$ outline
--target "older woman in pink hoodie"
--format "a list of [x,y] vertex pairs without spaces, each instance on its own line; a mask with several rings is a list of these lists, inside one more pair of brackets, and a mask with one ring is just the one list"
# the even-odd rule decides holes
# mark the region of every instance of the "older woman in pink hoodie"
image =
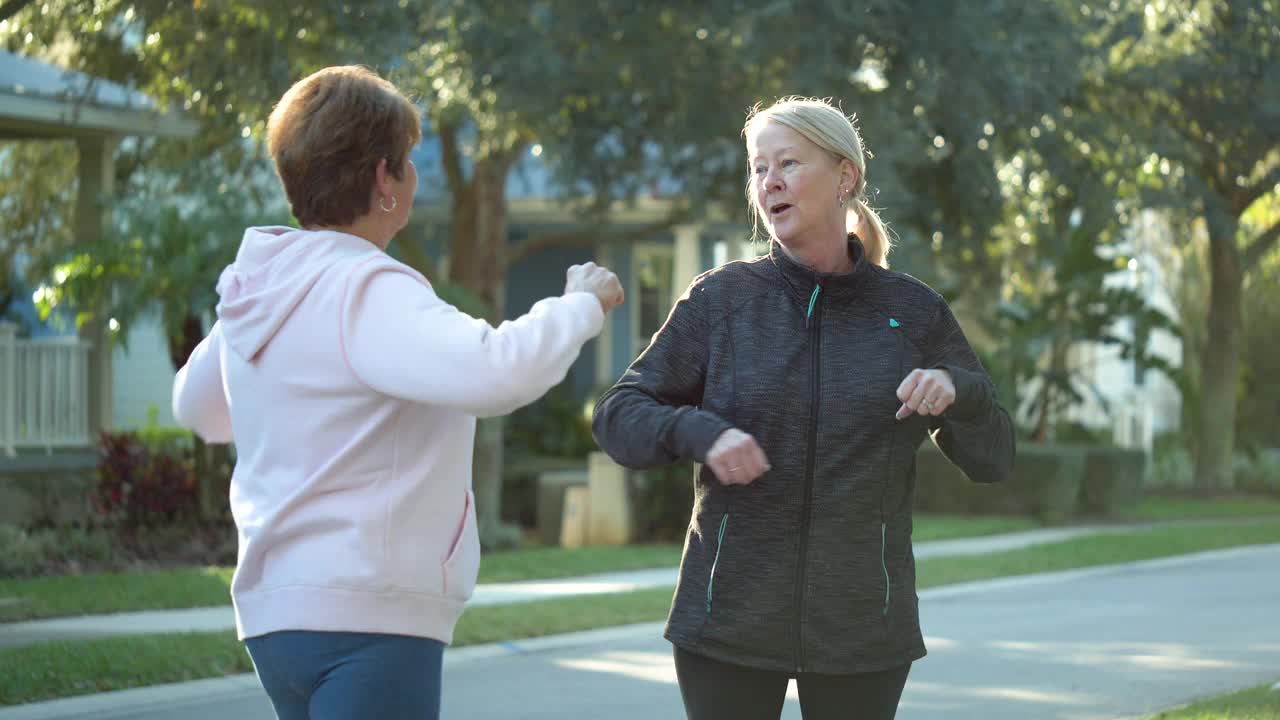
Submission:
[[173,401],[176,418],[209,442],[236,442],[238,457],[229,496],[239,535],[239,560],[232,586],[238,629],[279,718],[436,718],[439,714],[442,651],[475,585],[480,555],[470,483],[475,417],[505,414],[536,399],[564,378],[584,343],[601,332],[605,313],[623,301],[614,273],[591,264],[569,268],[564,296],[541,300],[524,316],[495,328],[444,303],[421,275],[384,253],[392,237],[406,224],[418,182],[409,154],[420,138],[419,112],[394,86],[362,67],[331,67],[301,80],[284,95],[270,117],[267,143],[300,228],[260,227],[247,229],[235,262],[222,272],[216,324],[176,376]]

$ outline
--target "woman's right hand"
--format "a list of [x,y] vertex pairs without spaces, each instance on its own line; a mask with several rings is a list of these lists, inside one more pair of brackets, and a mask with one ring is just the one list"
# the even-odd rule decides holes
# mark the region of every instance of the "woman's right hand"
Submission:
[[588,262],[580,265],[574,265],[568,268],[565,294],[576,292],[586,292],[595,295],[599,301],[603,310],[607,312],[623,303],[624,293],[616,274],[592,262]]
[[752,482],[771,468],[767,458],[753,436],[735,428],[731,428],[721,433],[708,452],[706,463],[712,470],[723,485],[744,485]]

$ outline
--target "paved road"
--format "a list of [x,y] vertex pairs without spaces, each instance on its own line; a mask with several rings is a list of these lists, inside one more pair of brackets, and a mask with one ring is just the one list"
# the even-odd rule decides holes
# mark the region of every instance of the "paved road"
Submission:
[[[922,592],[922,613],[930,656],[913,667],[899,715],[903,720],[1028,720],[1096,720],[1139,716],[1195,697],[1280,679],[1280,626],[1276,612],[1280,596],[1280,544],[1119,567],[997,581]],[[538,642],[451,652],[446,665],[445,718],[470,720],[600,718],[631,720],[682,717],[668,646],[659,636],[659,626],[651,624]],[[0,720],[27,718],[164,718],[269,720],[273,717],[251,678],[172,688],[168,697],[144,690],[130,697],[150,699],[151,707],[99,695],[100,709],[62,705],[68,713],[21,714],[0,710]],[[793,696],[783,717],[798,720],[798,704]]]

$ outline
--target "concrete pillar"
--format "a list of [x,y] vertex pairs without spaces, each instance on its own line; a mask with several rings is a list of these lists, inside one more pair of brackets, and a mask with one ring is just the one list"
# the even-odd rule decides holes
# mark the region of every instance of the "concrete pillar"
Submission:
[[0,320],[0,392],[5,393],[0,398],[0,452],[10,456],[14,456],[17,437],[17,414],[16,335],[16,324]]
[[593,545],[619,545],[628,543],[631,538],[631,515],[627,483],[626,469],[615,463],[604,452],[594,452],[588,456],[588,502],[587,543]]
[[589,488],[585,486],[574,486],[565,489],[559,537],[561,547],[568,549],[574,549],[582,547],[587,544],[587,523],[589,512]]
[[694,278],[706,269],[701,266],[701,248],[700,243],[701,225],[691,224],[674,227],[674,257],[672,279],[672,303],[682,296]]
[[[75,231],[78,242],[99,245],[116,240],[108,234],[108,216],[102,202],[114,194],[114,169],[113,158],[118,139],[112,136],[91,136],[78,139],[79,161],[79,181],[75,220]],[[89,363],[89,429],[92,437],[111,426],[113,410],[112,384],[112,334],[107,325],[109,317],[97,317],[82,329],[82,336],[91,343]]]
[[[595,341],[595,371],[594,384],[598,387],[607,387],[617,380],[618,372],[613,362],[614,326],[618,313],[611,313],[605,320],[602,331]],[[619,269],[616,259],[616,253],[624,251],[612,247],[607,243],[601,242],[596,245],[595,254],[596,262],[618,273],[620,281],[626,287],[627,279],[623,276],[626,272]],[[627,304],[619,312],[630,313],[630,306],[636,302],[635,298],[627,297]]]

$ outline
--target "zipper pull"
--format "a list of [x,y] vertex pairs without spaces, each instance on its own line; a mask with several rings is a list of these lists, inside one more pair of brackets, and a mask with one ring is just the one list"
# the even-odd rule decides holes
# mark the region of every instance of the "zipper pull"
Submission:
[[806,329],[810,329],[812,315],[822,287],[820,284],[816,284],[812,294],[810,298],[807,312],[805,325]]

